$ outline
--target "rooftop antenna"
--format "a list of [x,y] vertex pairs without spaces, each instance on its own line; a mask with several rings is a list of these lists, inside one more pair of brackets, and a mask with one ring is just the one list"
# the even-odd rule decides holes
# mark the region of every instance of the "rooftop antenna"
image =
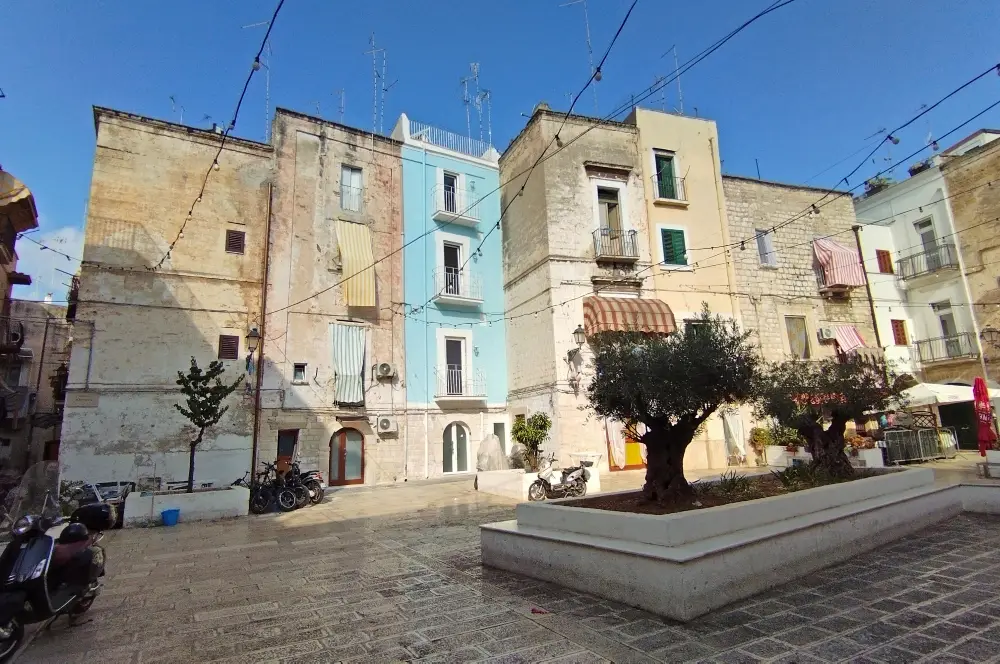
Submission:
[[316,112],[317,117],[322,118],[321,109],[321,102],[318,100],[313,102],[314,106],[315,106]]
[[345,105],[345,100],[346,96],[345,89],[341,88],[337,93],[339,98],[339,120],[342,125],[344,121]]
[[171,103],[171,107],[172,113],[176,113],[178,108],[180,109],[180,113],[179,124],[183,124],[183,119],[184,109],[183,105],[177,104],[174,94],[169,97]]
[[[477,70],[473,67],[473,76],[469,76],[460,78],[460,84],[463,88],[463,92],[462,99],[465,109],[467,124],[467,135],[472,138],[471,129],[470,106],[472,100],[469,93],[469,81],[474,79],[474,77],[478,74]],[[475,67],[476,63],[469,65]]]
[[373,31],[369,41],[371,49],[364,54],[371,54],[373,62],[373,131],[372,129],[373,138],[378,128],[379,87],[379,79],[377,58],[379,53],[384,53],[384,49],[377,48],[374,33]]
[[675,63],[675,72],[678,90],[678,110],[682,116],[684,112],[683,107],[683,99],[679,67],[679,63],[676,45],[672,47]]
[[0,90],[0,99],[2,99],[6,97],[1,87]]
[[591,38],[589,24],[589,16],[587,0],[572,0],[558,6],[565,7],[577,4],[582,4],[584,13],[586,36],[586,42],[588,53],[588,61],[592,77],[592,90],[593,90],[595,114],[599,113],[598,96],[596,87],[597,79],[595,75],[595,71]]
[[475,85],[475,93],[473,99],[477,112],[479,127],[480,141],[483,141],[482,108],[482,100],[479,85],[479,72],[480,64],[475,62],[470,64],[470,67]]
[[[265,75],[265,142],[269,142],[271,125],[270,118],[270,64],[272,53],[270,40],[269,37],[265,43],[263,66]],[[242,26],[243,29],[270,25],[268,21],[263,21]]]
[[382,91],[379,115],[379,133],[383,133],[384,129],[384,115],[385,99],[386,93],[398,82],[398,78],[391,83],[387,83],[387,51],[383,49],[382,66],[382,84],[381,93]]
[[492,147],[492,131],[491,108],[492,97],[490,89],[482,89],[477,96],[477,103],[481,113],[482,103],[485,101],[487,113],[487,130],[488,144]]
[[665,85],[661,85],[663,81],[665,81],[667,77],[660,75],[656,75],[654,78],[654,87],[660,84],[661,102],[661,110],[666,111],[666,98]]

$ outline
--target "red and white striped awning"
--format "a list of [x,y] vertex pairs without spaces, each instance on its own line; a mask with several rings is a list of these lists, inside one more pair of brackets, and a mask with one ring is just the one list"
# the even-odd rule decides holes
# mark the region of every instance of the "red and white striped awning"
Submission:
[[815,257],[823,269],[824,281],[824,286],[828,287],[837,286],[865,286],[865,274],[856,251],[828,239],[818,239],[813,242]]
[[834,336],[841,352],[845,354],[866,346],[856,327],[852,326],[834,326]]
[[584,330],[588,336],[607,331],[636,331],[650,333],[670,334],[677,329],[672,311],[666,303],[655,299],[587,296],[583,299],[584,319]]

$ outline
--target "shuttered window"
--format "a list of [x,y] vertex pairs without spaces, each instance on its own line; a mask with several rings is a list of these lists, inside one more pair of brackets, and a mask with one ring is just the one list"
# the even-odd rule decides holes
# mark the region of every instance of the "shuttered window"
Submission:
[[239,337],[234,335],[219,335],[218,359],[230,360],[234,360],[238,358],[239,348]]
[[773,267],[777,266],[777,256],[774,244],[774,236],[773,232],[766,230],[756,229],[756,237],[760,263],[766,266]]
[[895,345],[899,345],[904,346],[908,345],[908,340],[906,331],[905,320],[895,320],[896,319],[890,321]]
[[688,265],[687,260],[684,233],[682,230],[674,229],[661,229],[661,238],[663,254],[663,263],[670,265]]
[[226,230],[226,237],[225,249],[226,253],[244,254],[245,244],[245,231]]
[[883,274],[892,274],[894,273],[890,251],[884,250],[876,250],[876,255],[879,272]]

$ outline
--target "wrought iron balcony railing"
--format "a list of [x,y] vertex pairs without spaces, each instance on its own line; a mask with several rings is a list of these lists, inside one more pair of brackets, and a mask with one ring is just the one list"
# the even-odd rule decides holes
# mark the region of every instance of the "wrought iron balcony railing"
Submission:
[[622,262],[636,262],[639,257],[637,242],[637,232],[633,230],[620,230],[608,228],[599,228],[593,232],[595,255],[598,260],[610,260]]

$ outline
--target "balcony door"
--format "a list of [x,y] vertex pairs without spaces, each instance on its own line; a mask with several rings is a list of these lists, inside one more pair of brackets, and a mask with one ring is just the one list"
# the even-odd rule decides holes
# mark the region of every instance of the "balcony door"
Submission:
[[461,246],[453,243],[445,242],[443,245],[443,263],[445,276],[444,293],[452,295],[461,295],[462,291],[461,286],[461,267],[462,255]]
[[453,173],[443,172],[443,179],[444,208],[447,212],[458,213],[458,186],[459,176]]
[[[937,241],[932,222],[930,219],[914,223],[914,227],[920,239],[926,263],[927,271],[935,271],[941,267],[941,262],[938,250]],[[918,268],[917,272],[921,272]]]
[[945,301],[932,305],[938,316],[947,359],[948,358],[962,357],[961,339],[957,335],[958,333],[953,313],[951,307],[950,301]]
[[333,486],[364,484],[364,436],[357,429],[345,428],[336,432],[331,439],[330,448],[328,485]]
[[445,338],[446,384],[447,396],[460,396],[464,394],[464,389],[466,368],[464,360],[465,356],[465,339],[459,338]]
[[601,232],[600,232],[601,254],[613,256],[624,256],[621,210],[618,189],[598,187],[597,193],[598,199],[598,208]]

